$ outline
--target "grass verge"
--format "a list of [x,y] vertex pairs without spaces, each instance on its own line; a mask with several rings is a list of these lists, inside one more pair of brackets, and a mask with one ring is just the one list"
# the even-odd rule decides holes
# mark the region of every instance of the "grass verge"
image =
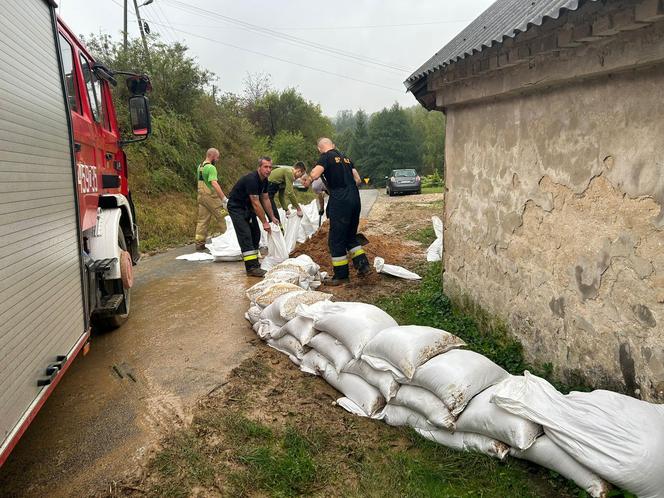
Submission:
[[422,187],[421,192],[422,190],[422,194],[444,193],[444,187],[440,186],[442,187]]

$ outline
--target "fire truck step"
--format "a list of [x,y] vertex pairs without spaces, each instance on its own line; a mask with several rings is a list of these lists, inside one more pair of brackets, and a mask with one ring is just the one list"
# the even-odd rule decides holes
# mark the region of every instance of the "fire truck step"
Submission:
[[117,258],[108,258],[106,259],[95,260],[88,264],[89,271],[101,274],[109,270],[112,266],[117,260]]
[[115,294],[102,297],[100,305],[95,311],[100,312],[110,312],[115,311],[119,308],[122,303],[124,299],[123,294]]

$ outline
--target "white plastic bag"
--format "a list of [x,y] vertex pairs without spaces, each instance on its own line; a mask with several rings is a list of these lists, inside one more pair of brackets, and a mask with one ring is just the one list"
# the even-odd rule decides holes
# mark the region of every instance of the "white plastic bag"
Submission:
[[351,352],[354,358],[359,358],[366,343],[380,331],[388,327],[397,325],[396,321],[380,308],[369,304],[353,302],[330,302],[325,306],[318,308],[314,317],[314,325],[316,329],[328,333],[343,343]]
[[286,334],[289,334],[297,338],[300,343],[304,345],[308,344],[311,339],[318,333],[313,326],[313,320],[309,318],[299,316],[289,321],[276,332],[272,334],[272,338],[279,338]]
[[459,350],[452,350],[443,354],[436,356],[419,367],[412,378],[412,384],[429,390],[440,398],[454,416],[458,416],[474,396],[489,387],[496,384],[509,376],[505,370],[487,358],[473,351]]
[[384,398],[388,401],[394,397],[399,389],[399,385],[391,373],[374,369],[365,362],[358,359],[353,359],[343,368],[343,372],[355,374],[362,378],[371,385],[375,387],[380,391]]
[[323,374],[324,379],[333,387],[342,393],[348,398],[358,405],[367,416],[371,417],[380,411],[385,404],[385,400],[378,390],[356,375],[347,373],[338,373],[330,364]]
[[609,391],[599,390],[588,393],[574,392],[564,396],[545,380],[526,372],[523,377],[513,377],[499,386],[493,397],[493,402],[508,411],[542,425],[546,434],[553,442],[577,461],[606,480],[643,498],[664,498],[664,405],[653,404]]
[[527,460],[554,471],[566,478],[573,481],[581,488],[590,494],[594,498],[605,498],[610,490],[610,485],[605,481],[588,469],[574,460],[573,458],[556,445],[545,434],[536,440],[528,449],[523,451],[513,448],[510,451],[510,455],[520,459]]
[[386,264],[383,258],[376,256],[374,259],[374,267],[377,273],[382,273],[394,276],[400,278],[411,280],[421,280],[421,276],[402,267],[396,265]]
[[323,374],[330,363],[325,357],[313,349],[312,349],[305,353],[302,359],[300,367],[303,372],[315,375],[323,375]]
[[284,232],[284,240],[285,246],[289,254],[294,250],[297,243],[298,235],[300,231],[302,219],[294,212],[291,215],[286,217],[286,224]]
[[429,431],[439,430],[427,421],[421,414],[404,406],[399,405],[395,405],[388,403],[377,418],[382,420],[389,425],[394,426],[408,426],[417,429],[421,429]]
[[278,225],[272,223],[270,224],[271,230],[267,237],[267,241],[268,253],[261,263],[261,269],[268,270],[277,264],[283,261],[289,257],[289,251],[286,245],[283,233]]
[[442,261],[443,245],[443,224],[441,219],[437,216],[433,216],[432,219],[433,226],[436,237],[434,241],[427,250],[427,261],[429,262]]
[[506,444],[479,434],[456,432],[452,433],[444,430],[437,430],[431,431],[420,429],[414,429],[418,434],[430,440],[459,451],[476,451],[498,459],[502,460],[509,454],[509,448]]
[[401,385],[395,396],[390,402],[391,404],[403,406],[419,413],[425,417],[427,421],[433,425],[444,429],[451,430],[455,430],[455,418],[441,400],[434,394],[426,389],[415,386],[405,385]]
[[340,372],[347,363],[352,359],[352,355],[348,349],[339,341],[327,333],[319,333],[310,339],[308,345],[327,358],[336,371]]
[[197,261],[210,261],[215,259],[211,254],[203,252],[196,252],[194,253],[181,255],[175,258],[176,260]]
[[529,448],[543,431],[542,426],[508,412],[490,401],[497,387],[493,386],[476,395],[456,420],[456,430],[481,434],[503,442],[514,448],[522,450]]
[[415,369],[433,357],[453,349],[465,346],[465,342],[459,338],[443,330],[424,326],[398,326],[383,329],[370,340],[363,349],[362,359],[374,368],[381,370],[389,370],[398,378],[412,379]]

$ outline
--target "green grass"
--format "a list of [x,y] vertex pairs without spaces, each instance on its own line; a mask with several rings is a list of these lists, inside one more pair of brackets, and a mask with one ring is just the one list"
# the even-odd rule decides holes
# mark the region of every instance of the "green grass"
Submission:
[[444,187],[440,186],[441,187],[422,187],[422,194],[426,194],[443,193],[444,191]]
[[426,226],[426,227],[411,233],[407,235],[408,239],[417,241],[421,243],[426,246],[429,246],[436,238],[435,232],[432,225],[430,224]]

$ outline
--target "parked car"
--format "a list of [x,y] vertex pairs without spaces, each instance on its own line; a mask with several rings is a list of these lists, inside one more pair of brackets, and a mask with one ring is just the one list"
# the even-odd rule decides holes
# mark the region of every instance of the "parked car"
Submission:
[[390,176],[386,177],[387,181],[386,186],[386,192],[390,197],[398,193],[421,193],[421,180],[415,169],[397,169],[392,171]]

